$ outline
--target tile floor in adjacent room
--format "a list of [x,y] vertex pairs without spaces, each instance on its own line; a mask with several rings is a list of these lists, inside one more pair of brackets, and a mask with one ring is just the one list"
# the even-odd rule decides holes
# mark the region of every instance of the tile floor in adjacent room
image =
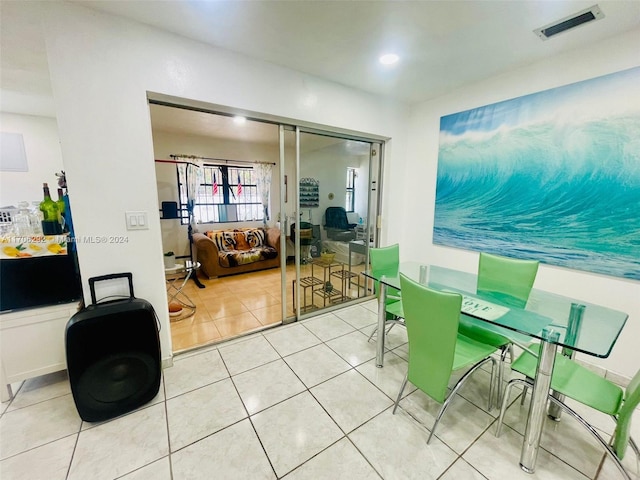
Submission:
[[[210,279],[199,275],[199,279],[205,288],[200,288],[192,281],[188,281],[183,290],[196,306],[195,314],[188,317],[180,316],[171,319],[172,347],[174,353],[187,351],[205,345],[212,344],[278,324],[282,321],[281,284],[280,268],[270,269]],[[292,281],[295,277],[295,266],[289,263],[286,268],[286,317],[294,317]],[[307,298],[301,301],[302,305],[322,307],[324,301],[308,288],[303,290]],[[301,279],[313,274],[323,280],[324,269],[318,266],[312,271],[310,264],[300,265]],[[365,296],[364,277],[358,277],[363,287],[358,289],[355,280],[346,291],[346,295],[352,298]],[[352,265],[352,272],[359,273],[365,269],[365,264]],[[342,291],[344,285],[338,280],[330,278]],[[177,286],[183,281],[179,280]]]
[[[93,480],[122,478],[127,480],[264,479],[476,479],[593,479],[603,454],[589,435],[570,418],[546,423],[535,475],[525,474],[518,465],[528,401],[523,408],[515,397],[506,417],[507,426],[499,439],[494,436],[497,410],[486,412],[489,371],[481,371],[460,391],[429,445],[425,444],[438,406],[416,388],[408,388],[396,414],[392,416],[392,405],[407,368],[406,330],[397,326],[389,334],[384,368],[375,368],[375,343],[366,340],[376,321],[376,301],[368,302],[175,357],[173,366],[164,370],[160,392],[150,403],[126,415],[98,424],[84,423],[77,414],[65,372],[25,381],[12,401],[2,404],[0,423],[0,479],[5,480]],[[608,459],[598,478],[612,480],[622,478]],[[611,421],[579,408],[599,428],[611,431]],[[635,457],[630,450],[624,462],[636,472]],[[634,432],[638,438],[640,423],[636,421]]]

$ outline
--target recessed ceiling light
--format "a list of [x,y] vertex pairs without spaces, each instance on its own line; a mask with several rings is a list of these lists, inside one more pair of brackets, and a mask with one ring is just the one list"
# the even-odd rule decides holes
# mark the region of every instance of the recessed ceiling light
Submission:
[[245,123],[246,122],[246,118],[241,116],[235,116],[233,119],[234,123],[241,125]]
[[399,57],[397,54],[389,53],[390,54],[385,54],[379,57],[379,62],[384,65],[391,65],[396,63],[399,61]]

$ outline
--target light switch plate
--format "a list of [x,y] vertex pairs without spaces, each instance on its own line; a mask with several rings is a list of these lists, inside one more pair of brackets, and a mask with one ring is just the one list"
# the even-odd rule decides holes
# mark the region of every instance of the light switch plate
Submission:
[[144,230],[148,229],[148,220],[146,211],[125,211],[127,230]]

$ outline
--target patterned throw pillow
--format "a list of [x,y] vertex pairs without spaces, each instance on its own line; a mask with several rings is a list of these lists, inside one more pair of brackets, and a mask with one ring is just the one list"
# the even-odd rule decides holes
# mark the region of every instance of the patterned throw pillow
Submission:
[[245,232],[239,231],[235,231],[234,233],[235,245],[235,249],[240,251],[244,251],[252,249],[250,245],[247,241],[245,234]]
[[247,242],[251,248],[258,248],[266,245],[265,237],[266,238],[265,230],[261,228],[256,228],[254,229],[249,229],[245,231]]
[[217,247],[219,251],[226,251],[235,250],[235,240],[233,232],[223,231],[214,231],[212,232],[206,232],[206,235],[213,240]]

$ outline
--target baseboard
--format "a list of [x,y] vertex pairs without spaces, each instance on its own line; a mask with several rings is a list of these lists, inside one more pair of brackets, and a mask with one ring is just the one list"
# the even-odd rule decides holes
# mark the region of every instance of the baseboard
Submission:
[[[602,366],[593,364],[580,359],[581,358],[576,358],[576,362],[593,372],[600,376],[605,378],[618,385],[624,388],[626,388],[630,382],[631,378],[615,372],[608,370]],[[516,359],[522,350],[516,346]]]
[[161,368],[163,369],[168,368],[173,366],[173,357],[168,357],[163,359],[162,359],[161,363],[162,367]]
[[599,375],[624,388],[626,388],[630,382],[631,378],[609,370],[601,366],[592,364],[578,359],[576,361],[581,365]]
[[626,389],[630,382],[632,378],[611,371],[607,371],[605,377],[612,382]]

